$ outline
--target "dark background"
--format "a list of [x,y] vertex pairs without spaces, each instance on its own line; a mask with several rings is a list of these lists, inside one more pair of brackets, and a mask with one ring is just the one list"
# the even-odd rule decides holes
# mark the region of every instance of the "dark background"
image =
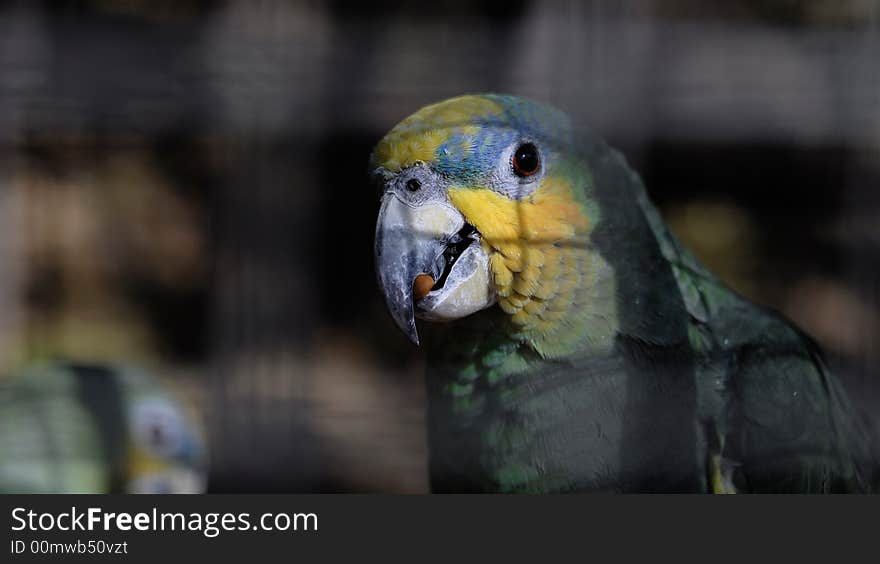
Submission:
[[425,104],[461,93],[491,91],[529,96],[561,107],[624,151],[673,229],[717,274],[744,295],[784,312],[819,340],[865,415],[880,428],[878,273],[880,244],[880,3],[869,0],[802,2],[783,0],[528,1],[343,2],[144,0],[0,1],[0,374],[35,359],[60,357],[141,363],[176,383],[206,417],[212,457],[210,491],[426,491],[422,358],[390,322],[373,279],[372,238],[378,201],[364,177],[371,146],[396,122]]

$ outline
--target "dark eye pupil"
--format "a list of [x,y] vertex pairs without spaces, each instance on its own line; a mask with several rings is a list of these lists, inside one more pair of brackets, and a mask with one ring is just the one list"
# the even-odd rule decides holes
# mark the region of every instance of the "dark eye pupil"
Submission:
[[530,176],[534,174],[538,171],[540,165],[540,161],[537,149],[534,144],[527,143],[518,147],[515,151],[513,161],[514,171],[520,176]]

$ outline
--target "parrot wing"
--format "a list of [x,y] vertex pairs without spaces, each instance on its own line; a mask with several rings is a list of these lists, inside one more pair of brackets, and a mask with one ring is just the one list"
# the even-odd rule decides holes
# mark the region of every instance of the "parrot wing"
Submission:
[[641,188],[639,192],[640,204],[667,260],[671,263],[690,321],[689,338],[696,357],[698,408],[707,455],[708,483],[727,484],[722,489],[753,492],[858,492],[871,490],[871,473],[877,462],[871,461],[869,435],[864,424],[847,399],[840,382],[829,371],[816,343],[777,313],[743,299],[713,276],[673,237]]

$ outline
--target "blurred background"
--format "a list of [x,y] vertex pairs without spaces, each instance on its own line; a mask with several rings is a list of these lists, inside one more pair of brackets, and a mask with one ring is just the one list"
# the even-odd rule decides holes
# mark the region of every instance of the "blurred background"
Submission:
[[725,282],[752,299],[780,310],[819,340],[865,416],[880,429],[880,283],[880,2],[873,0],[590,1],[537,0],[318,2],[271,0],[0,1],[0,378],[35,360],[56,358],[135,362],[167,377],[195,405],[207,422],[211,463],[208,491],[427,491],[421,355],[390,322],[374,280],[371,246],[378,198],[364,179],[370,147],[396,122],[427,103],[467,92],[497,91],[524,95],[560,106],[624,152],[673,229]]

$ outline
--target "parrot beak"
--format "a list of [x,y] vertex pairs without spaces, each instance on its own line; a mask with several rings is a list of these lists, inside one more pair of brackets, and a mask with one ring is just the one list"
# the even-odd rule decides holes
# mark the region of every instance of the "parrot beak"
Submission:
[[435,321],[458,319],[495,303],[494,292],[489,282],[488,257],[481,247],[479,235],[473,227],[467,224],[463,216],[445,197],[434,197],[420,201],[407,201],[406,195],[391,189],[384,194],[376,228],[375,253],[378,281],[390,313],[396,324],[415,345],[420,343],[414,317]]
[[442,257],[445,247],[442,237],[444,233],[428,228],[430,216],[442,225],[434,225],[442,231],[456,232],[464,221],[452,207],[430,202],[416,207],[403,202],[394,192],[388,192],[383,197],[377,223],[375,239],[375,258],[379,285],[384,295],[389,312],[397,325],[415,345],[420,344],[415,320],[413,283],[418,275],[427,275],[436,281],[440,276],[437,259]]

